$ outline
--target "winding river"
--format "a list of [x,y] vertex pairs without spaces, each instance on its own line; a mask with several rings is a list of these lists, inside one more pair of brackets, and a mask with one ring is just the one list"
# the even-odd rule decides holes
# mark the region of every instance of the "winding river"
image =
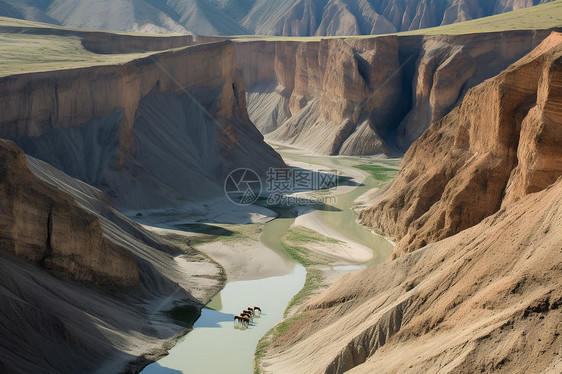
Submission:
[[[264,225],[260,240],[264,245],[277,253],[286,261],[293,265],[290,273],[280,276],[248,281],[238,281],[228,282],[223,290],[215,296],[202,312],[201,317],[196,321],[193,331],[188,334],[171,350],[169,355],[144,369],[143,374],[216,373],[253,373],[254,353],[259,340],[274,326],[282,320],[284,311],[291,299],[304,285],[306,274],[304,267],[292,260],[284,251],[280,244],[281,239],[294,222],[294,211],[288,209],[279,211],[280,216]],[[328,232],[337,232],[340,237],[344,237],[372,249],[374,258],[367,264],[379,263],[385,260],[393,248],[390,242],[357,224],[351,206],[356,199],[371,189],[380,186],[381,182],[369,175],[360,183],[347,187],[345,193],[339,194],[329,209],[321,209],[314,212],[314,220]],[[296,162],[301,168],[305,164],[321,166],[327,169],[336,169],[345,176],[352,166],[374,161],[351,157],[337,157],[311,156],[278,147],[277,150],[289,164]],[[258,302],[264,313],[260,318],[256,318],[247,329],[233,328],[233,317],[243,309]],[[378,163],[397,167],[397,160],[376,159]],[[357,271],[362,266],[340,266],[337,270]]]

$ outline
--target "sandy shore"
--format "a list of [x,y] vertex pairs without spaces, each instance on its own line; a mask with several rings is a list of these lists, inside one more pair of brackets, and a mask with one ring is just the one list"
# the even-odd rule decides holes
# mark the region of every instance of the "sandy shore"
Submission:
[[329,245],[324,243],[306,246],[311,250],[332,256],[336,259],[333,265],[359,265],[369,262],[373,257],[373,252],[370,248],[355,242],[343,234],[321,223],[320,219],[316,215],[314,211],[301,214],[297,217],[293,226],[301,226],[315,231],[330,238],[337,240],[341,242]]
[[289,262],[267,247],[258,241],[250,240],[243,240],[233,243],[215,242],[210,244],[199,246],[197,249],[204,252],[215,261],[225,268],[227,276],[229,281],[252,280],[284,275],[290,273],[293,269],[294,265]]
[[[234,206],[223,199],[219,199],[175,210],[128,212],[147,228],[162,235],[172,234],[182,236],[192,241],[192,245],[223,267],[228,282],[255,280],[288,274],[293,271],[295,262],[281,255],[264,245],[260,239],[265,225],[277,216],[269,209],[255,206],[245,207]],[[333,239],[306,242],[296,244],[322,260],[319,265],[312,265],[308,271],[320,272],[321,276],[318,281],[308,289],[306,299],[325,289],[346,274],[363,270],[364,265],[373,259],[373,251],[368,247],[359,243],[326,222],[320,212],[308,206],[297,207],[298,215],[290,229],[302,227],[314,231],[321,237]],[[327,192],[333,196],[343,195],[351,192],[365,181],[367,174],[359,169],[344,165],[319,164],[314,164],[286,158],[289,165],[311,170],[323,170],[336,169],[340,175],[346,176],[349,183]],[[191,232],[182,231],[179,226],[186,224],[198,224],[211,226],[231,232],[230,236],[202,234],[195,229]],[[190,289],[194,296],[206,301],[208,296],[205,292],[205,283],[195,278]],[[199,273],[205,274],[207,270],[203,268],[197,269],[186,267],[185,272],[196,278]],[[325,194],[326,191],[302,193],[298,195],[313,197],[317,194]],[[304,299],[291,308],[290,315],[297,312]],[[280,241],[285,232],[279,232]]]

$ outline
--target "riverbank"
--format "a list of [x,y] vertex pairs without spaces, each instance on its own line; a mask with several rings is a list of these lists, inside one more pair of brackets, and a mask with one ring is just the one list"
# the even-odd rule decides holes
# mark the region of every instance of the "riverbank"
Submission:
[[[246,358],[232,363],[238,372],[246,372],[266,346],[263,339],[273,339],[289,324],[299,320],[299,306],[315,295],[323,291],[346,274],[360,271],[369,264],[384,261],[392,248],[391,244],[358,225],[351,209],[356,198],[380,184],[371,174],[354,166],[370,162],[373,158],[358,158],[311,156],[296,150],[278,149],[290,166],[303,170],[336,173],[340,181],[336,189],[295,193],[305,201],[299,205],[270,207],[253,205],[249,207],[224,206],[224,202],[206,202],[186,210],[135,213],[137,219],[152,230],[164,235],[170,234],[183,236],[200,251],[221,265],[227,280],[226,287],[216,295],[203,311],[192,332],[180,340],[165,358],[147,368],[143,373],[163,373],[170,370],[195,373],[210,362],[234,360],[233,356]],[[243,335],[232,329],[232,320],[242,309],[255,304],[266,305],[266,314]],[[224,344],[239,348],[241,339],[250,339],[246,343],[252,345],[253,349],[228,353],[220,350]],[[306,200],[317,201],[318,197],[329,198],[326,204],[307,204]],[[208,346],[208,352],[199,351],[202,346]],[[385,163],[396,161],[381,159]],[[273,293],[274,300],[267,299]],[[194,349],[200,354],[194,355]]]
[[[284,319],[269,331],[259,342],[255,354],[254,373],[258,374],[267,371],[268,362],[264,365],[263,359],[268,355],[268,350],[282,343],[288,330],[298,330],[298,324],[306,321],[307,313],[299,307],[329,287],[347,274],[363,271],[368,265],[384,262],[390,253],[393,244],[358,224],[355,212],[357,201],[364,195],[385,185],[397,173],[400,160],[392,160],[375,157],[360,158],[311,156],[299,150],[277,146],[276,150],[281,153],[289,166],[308,169],[323,170],[329,169],[338,174],[341,183],[331,192],[333,205],[326,209],[317,209],[313,207],[301,206],[297,208],[298,215],[281,242],[295,260],[304,265],[308,271],[304,287],[289,303],[284,313]],[[369,165],[376,164],[375,169],[384,170],[384,174],[376,172],[371,168],[363,168],[365,164]],[[310,198],[314,192],[309,192],[302,195]]]

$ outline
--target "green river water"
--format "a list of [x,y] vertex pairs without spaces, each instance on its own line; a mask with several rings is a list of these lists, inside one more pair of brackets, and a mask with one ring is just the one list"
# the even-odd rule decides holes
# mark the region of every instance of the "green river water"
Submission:
[[[304,286],[306,271],[303,266],[293,261],[284,251],[280,244],[281,239],[295,220],[293,208],[279,211],[280,217],[264,225],[260,240],[266,246],[281,255],[284,260],[292,264],[292,271],[286,275],[255,280],[228,282],[223,290],[217,294],[202,312],[201,316],[194,325],[194,330],[187,335],[171,350],[169,355],[146,368],[142,373],[146,374],[253,373],[254,354],[258,341],[274,326],[282,320],[284,311],[292,297]],[[383,262],[392,250],[392,245],[382,237],[373,234],[368,230],[356,223],[356,218],[350,207],[355,199],[382,183],[370,175],[363,182],[349,192],[338,195],[329,209],[320,209],[315,214],[316,220],[322,227],[329,228],[348,238],[373,250],[373,258],[368,264]],[[373,161],[349,157],[310,156],[291,152],[283,149],[276,149],[289,164],[293,161],[323,166],[327,169],[344,169]],[[255,319],[248,329],[234,328],[233,317],[246,307],[258,305],[263,309],[263,316]],[[397,160],[376,159],[376,163],[397,167]],[[339,267],[351,271],[357,271],[361,266]]]

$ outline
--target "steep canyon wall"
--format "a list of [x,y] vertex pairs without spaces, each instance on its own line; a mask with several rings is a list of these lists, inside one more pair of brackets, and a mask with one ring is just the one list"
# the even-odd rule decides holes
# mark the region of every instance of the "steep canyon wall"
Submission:
[[548,35],[550,31],[512,31],[496,33],[447,36],[385,36],[369,38],[323,39],[315,41],[241,41],[236,43],[236,60],[248,88],[250,117],[259,129],[273,142],[285,143],[325,154],[364,155],[381,153],[392,154],[403,152],[434,122],[440,119],[459,103],[468,89],[495,75],[534,48]]
[[232,169],[243,165],[264,174],[269,166],[283,166],[281,158],[263,142],[263,137],[254,127],[247,115],[244,82],[234,63],[234,46],[231,41],[190,47],[157,54],[124,64],[11,76],[0,78],[0,136],[15,141],[26,153],[46,161],[74,177],[99,187],[111,196],[117,205],[126,208],[145,208],[171,206],[222,193],[223,178]]
[[531,52],[496,76],[469,90],[461,104],[431,126],[407,151],[399,176],[371,201],[372,206],[361,212],[362,222],[398,240],[392,260],[343,277],[324,292],[315,296],[299,309],[296,317],[285,322],[286,331],[271,339],[259,367],[265,373],[292,371],[312,373],[409,373],[430,372],[559,373],[561,368],[562,266],[562,137],[562,84],[562,33],[553,33]]
[[457,233],[478,223],[483,219],[528,194],[540,191],[552,184],[562,175],[560,103],[561,99],[560,82],[562,71],[560,67],[562,38],[560,33],[553,33],[539,47],[497,76],[470,90],[460,106],[432,125],[413,145],[405,155],[401,172],[391,186],[374,201],[372,206],[361,213],[361,219],[365,224],[398,240],[394,256],[409,252]]

